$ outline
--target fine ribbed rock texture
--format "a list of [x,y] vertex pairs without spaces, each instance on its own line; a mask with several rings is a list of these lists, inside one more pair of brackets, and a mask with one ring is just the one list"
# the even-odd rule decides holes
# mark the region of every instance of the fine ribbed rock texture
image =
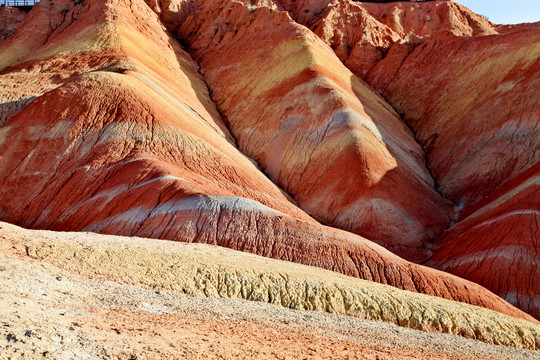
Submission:
[[190,294],[194,296],[239,299],[269,303],[291,309],[321,311],[386,322],[404,327],[433,332],[451,333],[493,344],[534,349],[540,347],[540,325],[517,319],[486,309],[421,294],[414,294],[388,286],[344,276],[328,271],[201,244],[181,244],[173,242],[159,242],[148,239],[129,238],[73,233],[61,233],[25,230],[0,222],[0,237],[11,246],[12,250],[38,261],[49,263],[81,275],[95,275],[109,279]]
[[[539,230],[537,225],[539,213],[535,169],[540,159],[540,136],[538,94],[540,90],[540,23],[498,26],[454,2],[445,1],[417,3],[372,4],[348,1],[311,2],[310,13],[303,11],[307,4],[298,6],[296,2],[283,2],[293,17],[307,26],[330,46],[345,65],[381,93],[403,117],[426,152],[426,159],[440,193],[455,202],[456,217],[462,221],[444,233],[431,249],[436,254],[429,264],[482,284],[526,311],[539,316],[537,260]],[[511,184],[528,184],[526,191]],[[511,194],[499,201],[494,201],[504,193]],[[466,219],[474,213],[474,218]]]
[[[537,95],[540,84],[538,73],[540,69],[540,26],[533,30],[522,30],[507,34],[476,37],[457,37],[446,41],[428,40],[403,59],[398,69],[391,74],[385,66],[385,60],[368,75],[368,81],[385,94],[399,111],[407,114],[405,119],[414,129],[420,142],[426,147],[430,167],[443,194],[459,203],[461,207],[473,206],[503,184],[540,161],[540,149],[539,108]],[[442,56],[447,57],[444,66],[432,60]]]
[[[318,18],[305,22],[332,47],[343,62],[388,99],[414,131],[416,136],[427,152],[428,163],[440,190],[446,197],[458,202],[460,207],[472,206],[504,183],[536,164],[539,159],[538,107],[536,93],[539,87],[540,25],[496,26],[461,5],[447,1],[420,3],[369,4],[347,1],[341,2],[335,1],[330,4]],[[361,61],[367,61],[366,55],[376,49],[380,53],[370,60],[369,66],[356,63],[352,58],[355,51],[359,51]],[[497,156],[497,166],[491,166],[491,160]],[[522,141],[512,140],[519,133]]]
[[482,284],[514,304],[539,317],[538,260],[538,208],[537,170],[540,159],[540,110],[538,99],[540,88],[540,23],[525,26],[507,27],[493,27],[492,32],[498,31],[502,34],[454,34],[459,36],[429,38],[418,45],[394,45],[386,57],[369,72],[366,79],[388,99],[413,129],[426,150],[428,163],[440,191],[456,203],[458,211],[462,209],[459,222],[434,243],[435,258],[428,263]]
[[[540,229],[538,219],[540,215],[538,208],[540,201],[540,163],[529,170],[514,179],[492,194],[474,209],[470,209],[465,219],[448,230],[437,241],[435,255],[427,264],[479,283],[495,292],[511,303],[540,319],[540,275],[538,259],[540,246],[539,237]],[[465,250],[463,244],[467,244]]]
[[[33,99],[32,94],[15,94],[18,90],[17,82],[5,79],[2,75],[2,81],[0,81],[0,126],[4,124],[8,119],[19,111]],[[0,42],[1,42],[13,35],[18,27],[22,25],[27,13],[18,8],[2,6],[0,9]]]
[[[142,1],[125,2],[120,0],[86,3],[70,9],[44,44],[34,43],[16,53],[11,52],[18,36],[26,39],[29,29],[22,28],[0,48],[0,55],[6,51],[12,56],[7,79],[18,74],[29,79],[47,80],[46,84],[56,88],[37,98],[0,128],[1,155],[0,170],[0,213],[3,220],[31,228],[88,231],[215,244],[262,255],[316,266],[410,290],[487,307],[517,317],[530,318],[480,287],[447,274],[409,263],[367,240],[352,234],[320,225],[301,210],[244,155],[238,151],[213,104],[195,63],[164,30],[157,17]],[[51,12],[68,5],[43,1],[31,15],[43,20]],[[392,112],[382,99],[368,92],[377,102],[373,111]]]
[[449,222],[453,204],[442,198],[433,188],[433,182],[423,160],[424,156],[413,135],[387,103],[347,69],[326,45],[310,31],[294,22],[287,12],[280,10],[279,4],[269,1],[252,5],[248,2],[206,1],[183,22],[177,33],[189,43],[189,48],[199,63],[217,105],[235,138],[240,149],[258,162],[273,181],[294,197],[300,207],[324,223],[362,235],[385,246],[399,255],[417,261],[425,260],[429,255],[424,242],[438,235]]
[[452,275],[408,262],[386,250],[413,261],[441,268],[485,285],[519,307],[538,317],[537,263],[538,213],[537,165],[540,153],[538,106],[540,30],[537,25],[496,26],[453,2],[366,4],[351,1],[203,0],[185,1],[102,0],[81,2],[44,0],[34,7],[14,34],[0,43],[0,219],[29,228],[94,232],[205,243],[314,266],[411,291],[482,306],[514,317],[535,320],[481,286]]

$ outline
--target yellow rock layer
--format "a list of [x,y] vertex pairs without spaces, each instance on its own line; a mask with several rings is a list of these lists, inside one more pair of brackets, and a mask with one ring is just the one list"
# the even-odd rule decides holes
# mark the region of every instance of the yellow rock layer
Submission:
[[[137,238],[119,237],[86,233],[61,233],[24,230],[9,224],[1,223],[0,239],[10,242],[20,253],[82,275],[99,276],[120,281],[181,292],[200,297],[215,297],[266,302],[293,309],[315,310],[387,322],[414,329],[455,334],[489,343],[534,349],[540,347],[540,326],[486,309],[440,298],[401,290],[389,286],[349,277],[329,271],[202,244],[189,244]],[[15,237],[5,236],[15,230],[22,235]]]

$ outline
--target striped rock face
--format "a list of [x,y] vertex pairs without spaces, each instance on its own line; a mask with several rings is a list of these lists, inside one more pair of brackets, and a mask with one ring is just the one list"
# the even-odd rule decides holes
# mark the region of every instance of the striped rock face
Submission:
[[540,165],[537,164],[496,191],[475,208],[469,210],[465,219],[445,232],[437,242],[436,254],[427,264],[479,283],[495,292],[511,303],[540,319],[540,292],[538,258],[539,240],[538,235],[540,231],[538,220],[540,213],[538,206],[540,202]]
[[433,242],[434,257],[427,263],[482,284],[521,308],[539,317],[538,263],[538,202],[537,175],[540,158],[540,109],[537,95],[540,89],[540,28],[537,23],[512,26],[497,26],[457,3],[449,2],[374,4],[333,1],[314,8],[318,16],[307,16],[291,3],[288,8],[293,17],[307,25],[332,48],[346,66],[380,92],[404,118],[425,150],[427,162],[440,192],[455,203],[458,221]]
[[[449,224],[458,220],[455,205],[437,191],[421,145],[391,105],[345,66],[325,40],[298,22],[295,8],[285,1],[145,1],[108,0],[73,2],[44,0],[31,11],[16,33],[0,44],[0,220],[35,229],[68,230],[206,243],[323,268],[408,290],[481,306],[531,321],[535,320],[479,285],[398,257],[423,262],[452,242]],[[399,32],[387,26],[390,41],[400,38]],[[435,175],[444,191],[441,171]],[[442,233],[442,238],[432,246],[431,242]],[[313,1],[323,7],[330,3]],[[459,171],[447,172],[457,178]],[[479,215],[478,221],[491,221]]]
[[[378,4],[363,2],[334,0],[323,6],[316,6],[308,15],[291,2],[287,7],[294,18],[307,26],[330,46],[343,63],[356,75],[363,79],[367,77],[371,70],[383,60],[395,53],[399,54],[406,53],[424,38],[436,37],[439,41],[457,36],[478,36],[496,34],[493,24],[483,17],[452,1],[442,1],[417,3],[397,2],[390,4]],[[396,69],[388,69],[388,74],[393,74],[400,64],[390,63]]]
[[[396,77],[385,91],[398,107],[411,116],[408,120],[429,150],[428,161],[442,192],[462,208],[461,220],[435,241],[436,255],[430,264],[480,283],[530,313],[539,316],[538,262],[539,218],[538,166],[540,159],[540,108],[537,95],[540,89],[540,27],[520,29],[506,34],[475,38],[459,38],[443,43],[429,41],[419,47],[406,59]],[[447,67],[434,69],[431,64],[425,66],[427,59],[450,54]],[[428,80],[424,75],[419,74],[425,71],[434,75],[428,81],[434,86],[421,88],[410,83],[412,78]],[[411,89],[420,98],[405,100],[398,93],[410,93]],[[411,65],[418,70],[411,71]]]
[[205,2],[184,21],[178,31],[189,43],[212,91],[212,96],[237,141],[239,149],[257,161],[272,180],[298,201],[300,207],[324,223],[359,234],[382,244],[399,255],[420,262],[429,256],[424,243],[441,232],[449,221],[453,205],[435,191],[431,177],[423,161],[424,155],[410,131],[391,107],[343,65],[330,48],[305,28],[296,23],[274,3],[254,5],[226,1],[214,2]]

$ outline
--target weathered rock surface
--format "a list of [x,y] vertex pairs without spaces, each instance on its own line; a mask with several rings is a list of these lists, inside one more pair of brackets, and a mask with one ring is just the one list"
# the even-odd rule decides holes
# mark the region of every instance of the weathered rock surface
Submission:
[[[540,26],[535,30],[516,31],[508,34],[465,38],[459,37],[446,41],[428,40],[403,59],[402,64],[391,73],[385,65],[386,59],[368,75],[368,81],[383,92],[400,112],[406,113],[406,120],[416,132],[418,138],[428,151],[428,161],[440,189],[447,197],[460,202],[461,206],[472,206],[496,189],[540,161],[539,107],[536,95],[540,86],[540,66]],[[446,58],[444,66],[432,60],[442,56]]]
[[[313,2],[309,14],[301,10],[308,5],[296,6],[295,1],[284,4],[294,18],[308,26],[331,47],[343,63],[384,95],[412,128],[427,154],[427,163],[435,178],[438,190],[457,204],[456,211],[462,221],[446,232],[432,249],[436,253],[429,265],[436,266],[484,285],[523,309],[538,316],[537,256],[539,232],[537,226],[539,200],[532,185],[523,192],[508,183],[535,184],[535,169],[540,159],[540,111],[537,95],[540,91],[540,23],[498,26],[454,2],[372,4],[348,1]],[[484,209],[480,205],[492,202],[504,193],[510,194],[502,202],[495,202]],[[481,212],[485,217],[466,218],[476,211]]]
[[[175,139],[175,133],[148,132],[156,138],[145,142],[137,124],[124,125],[133,129],[125,135],[114,131],[122,130],[122,117],[115,126],[96,114],[79,116],[86,95],[99,93],[97,89],[84,85],[96,83],[100,89],[107,89],[107,97],[114,105],[120,101],[115,96],[133,89],[126,83],[113,88],[115,78],[109,75],[100,83],[98,74],[85,76],[39,98],[2,128],[4,137],[14,139],[17,132],[21,140],[3,144],[6,152],[2,170],[4,187],[0,193],[5,219],[30,227],[63,230],[79,230],[163,238],[191,242],[204,242],[322,267],[414,291],[418,291],[489,307],[518,316],[523,316],[484,290],[472,284],[426,268],[408,263],[376,245],[347,233],[321,226],[309,219],[301,220],[301,214],[295,218],[251,199],[232,194],[224,195],[227,172],[219,173],[221,188],[206,179],[201,179],[184,167],[172,166],[165,157],[160,162],[153,158],[163,155],[154,149],[159,137]],[[38,123],[35,119],[52,97],[65,116],[52,112],[54,122]],[[132,145],[125,138],[134,138],[150,148],[144,153],[128,152],[132,157],[125,158],[115,151]],[[165,147],[167,153],[183,150],[182,160],[191,148],[203,147],[205,143],[186,142],[185,148],[179,141]],[[132,96],[143,100],[143,94],[136,92],[125,99],[126,105],[114,108],[132,118],[135,103],[128,102]],[[103,126],[95,130],[87,121],[66,125],[64,118],[95,119]],[[275,200],[267,204],[287,211],[285,197],[282,203]],[[35,141],[27,143],[36,127],[41,132]],[[86,129],[87,133],[70,135],[78,128]],[[78,106],[70,106],[74,94],[79,100]],[[196,160],[187,160],[180,163],[194,166]],[[54,162],[64,152],[66,161]],[[214,195],[209,194],[212,184],[216,190]],[[231,191],[243,191],[230,184]],[[218,161],[223,167],[226,160],[222,158]],[[212,176],[199,170],[197,174]],[[245,196],[257,197],[246,192]],[[206,166],[213,164],[207,159]],[[204,190],[206,195],[198,195]]]
[[[1,223],[0,236],[0,253],[6,277],[13,276],[19,279],[20,291],[32,291],[26,296],[29,301],[43,303],[40,297],[44,291],[56,293],[55,286],[48,285],[37,292],[25,287],[26,283],[38,280],[52,270],[53,285],[73,287],[72,282],[91,277],[110,281],[97,280],[92,283],[93,287],[112,288],[117,291],[106,291],[96,298],[102,299],[97,311],[108,311],[108,302],[114,299],[114,310],[150,313],[172,317],[178,316],[178,294],[187,294],[191,296],[255,301],[298,310],[315,310],[385,322],[403,327],[456,334],[488,343],[535,349],[540,345],[540,325],[507,316],[482,308],[420,294],[414,294],[388,286],[340,275],[329,271],[252,255],[212,246],[81,233],[58,233],[47,231],[32,231]],[[47,269],[32,272],[32,277],[26,272],[14,274],[14,268],[20,268],[31,259],[35,268]],[[86,285],[71,296],[91,298],[92,287]],[[121,285],[121,282],[153,290],[159,295],[144,296],[143,291]],[[86,304],[96,303],[95,298],[78,302],[78,311],[86,312]],[[21,305],[7,305],[14,310],[21,310]],[[125,332],[124,327],[118,327],[119,333]],[[8,289],[0,287],[4,296]],[[67,270],[78,277],[66,273],[60,269]],[[47,264],[60,268],[56,271]],[[124,296],[113,295],[120,291]],[[74,310],[62,310],[70,314]],[[73,303],[73,299],[63,301]],[[138,303],[141,296],[144,302]]]
[[[394,53],[394,46],[386,58],[374,67],[367,76],[367,81],[384,94],[412,127],[427,153],[429,166],[436,180],[438,189],[447,197],[455,201],[459,210],[464,209],[460,216],[461,221],[434,243],[435,258],[429,263],[483,285],[538,317],[538,264],[537,257],[539,232],[537,224],[539,218],[537,189],[534,185],[540,156],[540,109],[537,95],[540,90],[540,24],[506,29],[506,33],[498,35],[429,39],[417,47],[399,46]],[[518,184],[534,184],[522,190]],[[500,195],[510,194],[500,201]],[[442,63],[434,59],[447,59]]]
[[[18,91],[16,82],[11,79],[5,79],[3,76],[0,82],[0,126],[29,103],[33,99],[32,94],[13,94]],[[0,43],[14,34],[16,30],[23,22],[27,14],[27,13],[18,8],[3,6],[0,9]]]
[[[328,43],[346,65],[384,95],[413,129],[417,138],[427,151],[428,164],[437,182],[438,187],[447,198],[460,202],[460,206],[471,206],[503,184],[531,167],[539,161],[538,109],[536,93],[539,88],[540,24],[525,24],[521,26],[497,26],[455,2],[445,1],[418,3],[397,2],[390,4],[374,4],[349,1],[336,1],[314,8],[321,15],[305,20],[296,8],[290,7],[291,13]],[[359,64],[353,59],[355,51],[360,54],[359,60],[370,64]],[[517,133],[524,134],[523,142],[512,140]],[[490,166],[490,160],[497,155],[499,166]],[[505,148],[504,152],[496,150]]]
[[465,219],[448,230],[436,242],[435,256],[426,264],[439,268],[483,285],[501,296],[511,303],[540,319],[540,273],[538,260],[540,245],[539,211],[540,197],[540,163],[528,171],[509,182],[467,213]]
[[429,256],[424,243],[439,234],[450,220],[452,205],[435,191],[431,177],[423,162],[424,154],[411,133],[388,104],[348,70],[325,44],[304,27],[296,24],[278,4],[270,1],[252,5],[248,2],[206,1],[181,24],[178,32],[189,44],[189,48],[199,63],[217,105],[237,141],[238,148],[257,161],[270,177],[297,201],[300,207],[324,223],[362,235],[385,246],[399,255],[420,262]]
[[363,2],[333,0],[326,6],[314,8],[316,16],[307,17],[292,3],[288,4],[288,8],[293,17],[310,28],[322,39],[332,47],[339,58],[351,71],[361,78],[365,79],[371,69],[392,52],[401,51],[417,44],[424,38],[432,38],[443,39],[456,36],[474,36],[496,34],[493,24],[459,4],[452,1],[439,1],[418,3],[396,2],[389,4],[379,4]]
[[27,14],[27,13],[20,9],[12,7],[2,6],[0,9],[0,42],[11,36],[16,30],[23,22]]
[[[150,1],[100,0],[74,5],[70,0],[40,2],[14,34],[0,44],[0,219],[31,228],[98,232],[214,244],[266,256],[311,265],[417,292],[482,306],[516,317],[534,320],[482,287],[451,275],[407,262],[362,237],[321,225],[309,215],[324,223],[361,234],[412,260],[423,261],[432,255],[429,243],[452,221],[459,220],[453,204],[436,191],[431,169],[443,194],[466,205],[465,215],[491,193],[538,161],[538,112],[534,94],[538,87],[538,28],[502,29],[476,18],[452,28],[454,5],[429,5],[442,21],[439,27],[421,23],[411,4],[365,5],[311,1],[309,13],[286,1]],[[429,156],[423,150],[394,108],[342,64],[341,60],[352,69],[350,43],[376,43],[391,50],[370,66],[366,79],[388,97],[413,128]],[[433,258],[433,264],[479,281],[484,278],[454,267],[455,245],[453,228],[444,233],[434,249],[442,254],[454,246],[452,255]],[[519,280],[515,304],[534,313],[536,290],[529,280]],[[331,33],[332,23],[377,26],[369,35],[359,37],[353,28]],[[508,244],[537,250],[535,231]],[[403,15],[408,21],[382,23],[376,13],[381,5],[396,19]],[[534,207],[535,202],[503,205],[504,219],[512,218],[518,206]],[[186,52],[164,24],[183,38],[195,60]],[[520,228],[538,218],[536,213],[525,212]],[[483,162],[482,152],[500,160],[495,167]],[[481,221],[502,217],[488,207]],[[502,295],[512,294],[514,287],[490,287]],[[499,111],[489,123],[482,123],[489,108]],[[462,231],[478,225],[462,216]],[[459,97],[476,83],[481,83],[471,97]],[[526,272],[535,277],[534,255]],[[496,89],[502,78],[515,83]],[[505,35],[473,36],[497,30]],[[293,19],[312,27],[319,37]],[[500,269],[494,272],[493,281],[502,277]],[[441,62],[444,53],[457,56]],[[503,104],[517,104],[510,113]],[[485,236],[501,229],[490,227]],[[523,132],[525,143],[515,140]],[[428,62],[426,75],[419,70]],[[500,64],[501,72],[489,71]],[[405,96],[411,88],[415,96]]]
[[[2,76],[26,75],[60,80],[55,89],[37,98],[0,128],[0,179],[1,219],[27,227],[61,230],[79,230],[216,244],[262,255],[316,266],[410,290],[484,306],[518,317],[528,317],[480,287],[455,277],[407,262],[365,239],[320,225],[301,210],[246,157],[235,148],[230,136],[213,104],[195,63],[163,29],[156,17],[143,2],[101,1],[73,8],[66,15],[72,25],[59,25],[50,40],[12,58],[11,66]],[[34,16],[57,10],[44,0],[36,9]],[[1,54],[12,49],[11,38],[0,48]],[[375,97],[384,111],[391,112],[380,98]],[[13,39],[26,33],[22,27]]]

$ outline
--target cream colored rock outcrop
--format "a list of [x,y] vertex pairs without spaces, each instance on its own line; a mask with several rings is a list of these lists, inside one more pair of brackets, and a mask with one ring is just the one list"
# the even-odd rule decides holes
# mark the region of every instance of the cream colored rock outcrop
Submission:
[[0,239],[17,249],[20,253],[82,275],[99,276],[118,281],[177,291],[200,297],[216,297],[266,302],[293,309],[316,310],[387,322],[414,329],[456,334],[490,343],[535,349],[540,346],[540,326],[523,320],[510,317],[487,309],[426,295],[414,293],[316,268],[267,258],[202,244],[189,244],[137,238],[120,237],[83,233],[61,233],[25,230],[12,225],[1,223]]

